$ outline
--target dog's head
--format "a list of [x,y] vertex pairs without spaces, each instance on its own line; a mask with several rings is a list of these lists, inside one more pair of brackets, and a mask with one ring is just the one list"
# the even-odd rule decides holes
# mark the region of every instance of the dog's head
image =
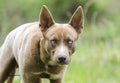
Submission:
[[65,65],[69,63],[71,59],[72,58],[70,58],[73,53],[75,50],[75,43],[78,38],[78,37],[81,32],[83,28],[83,12],[81,7],[79,6],[71,18],[68,24],[63,24],[55,23],[55,22],[52,17],[51,14],[46,6],[43,6],[41,10],[40,17],[40,28],[43,34],[43,38],[44,37],[41,44],[42,44],[42,46],[47,55],[42,55],[42,59],[45,59],[45,56],[47,60],[46,60],[49,65]]

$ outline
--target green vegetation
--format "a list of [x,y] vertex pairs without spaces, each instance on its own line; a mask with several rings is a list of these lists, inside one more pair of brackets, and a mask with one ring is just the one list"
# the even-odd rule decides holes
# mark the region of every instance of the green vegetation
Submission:
[[[72,2],[69,0],[36,0],[38,1],[32,0],[16,0],[18,1],[13,0],[9,1],[10,0],[1,0],[0,3],[0,43],[2,43],[5,37],[8,33],[9,32],[17,26],[27,22],[37,21],[39,16],[38,16],[40,9],[43,4],[46,4],[51,11],[53,15],[53,16],[57,22],[67,22],[71,16],[76,7],[81,4],[84,8],[85,18],[85,25],[84,30],[80,37],[80,38],[77,43],[77,47],[76,51],[72,57],[72,61],[68,68],[68,69],[65,75],[64,83],[119,83],[120,81],[120,55],[119,57],[120,51],[120,22],[120,4],[119,6],[120,1],[118,0],[90,0],[72,0]],[[20,77],[16,76],[14,82],[15,83],[20,83]],[[48,83],[47,80],[46,83]]]

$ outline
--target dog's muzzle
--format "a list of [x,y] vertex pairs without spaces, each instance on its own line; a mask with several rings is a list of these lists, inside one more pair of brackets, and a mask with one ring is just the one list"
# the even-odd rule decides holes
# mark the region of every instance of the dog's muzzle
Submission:
[[63,65],[67,65],[70,61],[70,59],[66,56],[60,55],[62,56],[58,56],[57,59],[57,64]]

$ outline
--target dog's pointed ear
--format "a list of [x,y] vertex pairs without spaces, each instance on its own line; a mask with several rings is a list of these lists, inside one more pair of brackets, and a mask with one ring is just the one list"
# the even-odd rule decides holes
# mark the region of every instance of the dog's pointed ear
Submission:
[[74,13],[69,22],[70,25],[76,30],[78,34],[82,31],[84,23],[84,18],[83,11],[81,6],[79,6]]
[[40,18],[40,22],[39,26],[40,26],[42,32],[45,32],[48,28],[54,24],[54,21],[50,12],[48,8],[46,7],[48,6],[43,5],[43,7],[41,9]]

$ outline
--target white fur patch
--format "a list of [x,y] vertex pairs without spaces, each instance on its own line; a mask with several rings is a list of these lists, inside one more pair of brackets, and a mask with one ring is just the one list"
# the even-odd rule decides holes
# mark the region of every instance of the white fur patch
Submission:
[[44,72],[32,72],[32,74],[37,75],[39,75],[43,73]]
[[61,45],[59,52],[60,53],[64,53],[65,49],[64,45]]

